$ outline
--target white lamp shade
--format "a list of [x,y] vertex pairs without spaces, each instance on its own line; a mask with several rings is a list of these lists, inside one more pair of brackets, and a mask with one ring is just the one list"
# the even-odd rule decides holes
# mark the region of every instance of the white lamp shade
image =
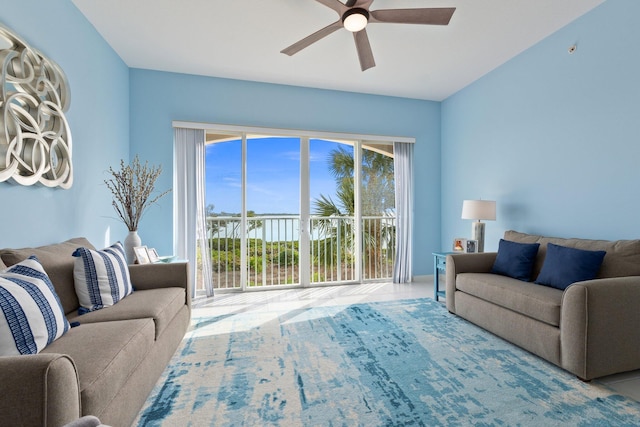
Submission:
[[496,220],[496,202],[487,200],[464,200],[462,210],[462,219],[483,220]]

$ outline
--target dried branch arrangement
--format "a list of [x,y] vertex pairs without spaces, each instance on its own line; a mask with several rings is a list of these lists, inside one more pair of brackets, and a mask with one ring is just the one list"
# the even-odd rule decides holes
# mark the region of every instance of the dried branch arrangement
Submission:
[[127,227],[129,231],[137,231],[139,222],[143,214],[148,207],[156,202],[162,197],[172,190],[167,190],[152,198],[155,182],[162,171],[162,166],[149,166],[147,161],[143,166],[136,155],[131,164],[126,166],[122,159],[119,172],[110,167],[109,172],[113,177],[104,181],[113,196],[112,205],[120,218]]

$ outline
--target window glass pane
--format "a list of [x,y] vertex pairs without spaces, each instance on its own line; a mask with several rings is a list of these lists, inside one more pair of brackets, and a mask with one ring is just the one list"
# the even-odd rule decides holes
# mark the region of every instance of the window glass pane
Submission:
[[262,215],[271,214],[299,215],[300,143],[299,138],[270,137],[249,138],[247,144],[247,210]]
[[354,149],[353,142],[349,143],[316,139],[311,139],[310,144],[310,185],[311,207],[311,241],[310,249],[311,283],[350,281],[356,278],[354,250],[354,175]]
[[300,196],[300,139],[280,137],[252,137],[247,140],[247,221],[248,287],[299,283],[299,250]]
[[241,237],[240,232],[241,196],[241,180],[242,144],[240,138],[226,141],[212,143],[206,146],[206,191],[207,221],[212,261],[213,279],[214,288],[241,288]]
[[369,144],[364,142],[362,152],[361,188],[363,259],[363,279],[370,279],[386,278],[392,276],[395,250],[395,202],[393,144]]
[[214,213],[232,215],[239,215],[241,212],[241,161],[242,157],[241,152],[241,139],[236,139],[229,141],[212,143],[206,146],[206,194],[207,212]]
[[395,212],[394,166],[393,149],[393,145],[369,144],[364,143],[362,151],[362,158],[361,185],[362,215],[370,215],[374,216],[386,213],[391,213]]

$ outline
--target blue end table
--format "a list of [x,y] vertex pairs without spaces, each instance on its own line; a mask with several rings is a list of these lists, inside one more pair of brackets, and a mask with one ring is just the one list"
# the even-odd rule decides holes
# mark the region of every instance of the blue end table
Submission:
[[431,254],[434,256],[434,300],[438,302],[440,297],[445,298],[446,294],[445,290],[440,290],[439,285],[439,277],[441,273],[446,274],[446,255],[457,253],[455,252],[435,252]]

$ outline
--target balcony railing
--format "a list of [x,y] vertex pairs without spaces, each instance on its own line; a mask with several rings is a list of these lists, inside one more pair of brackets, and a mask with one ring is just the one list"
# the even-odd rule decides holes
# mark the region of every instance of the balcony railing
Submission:
[[[358,281],[361,274],[362,280],[387,279],[392,276],[395,253],[395,216],[363,216],[360,228],[362,239],[361,264],[356,258],[354,233],[356,228],[354,217],[327,217],[311,216],[310,221],[310,242],[309,259],[311,284],[322,284]],[[246,223],[246,253],[247,258],[246,287],[267,287],[300,284],[300,259],[299,246],[300,216],[281,215],[248,217]],[[223,289],[238,289],[242,287],[241,254],[242,236],[241,221],[239,217],[231,216],[222,217],[218,216],[207,219],[214,288]]]

